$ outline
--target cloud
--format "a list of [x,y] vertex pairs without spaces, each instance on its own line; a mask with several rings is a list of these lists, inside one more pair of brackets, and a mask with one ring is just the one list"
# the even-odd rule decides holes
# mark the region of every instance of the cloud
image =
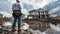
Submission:
[[56,1],[44,6],[44,9],[49,11],[49,14],[53,15],[52,16],[56,15],[54,16],[59,15],[60,15],[60,0],[56,0]]
[[9,2],[14,3],[17,1],[15,0],[8,0]]
[[12,14],[5,11],[0,11],[1,15],[2,13],[4,18],[4,16],[8,17],[12,17]]
[[1,0],[0,3],[0,13],[4,15],[2,16],[11,17],[11,12],[12,14],[11,9],[11,3],[7,0]]
[[6,0],[6,1],[1,0],[0,3],[0,11],[4,11],[2,10],[7,11],[11,11],[11,3]]
[[41,6],[41,8],[46,5],[52,2],[57,1],[55,0],[21,0],[21,2],[24,2],[31,5],[35,8],[40,8]]
[[56,1],[57,0],[21,0],[21,5],[23,5],[23,9],[28,10],[26,11],[34,9],[42,8],[48,4]]
[[[20,0],[21,2],[22,10],[24,14],[28,13],[29,10],[34,9],[42,8],[50,3],[57,1],[59,0]],[[0,11],[2,11],[3,10],[9,12],[7,13],[12,13],[11,9],[12,11],[11,7],[12,9],[12,4],[16,2],[16,0],[1,0],[0,3],[1,7],[0,5]],[[2,3],[3,3],[3,4],[2,5]]]
[[58,11],[60,11],[60,6],[59,6],[55,8],[54,8],[48,12],[50,13],[51,14],[52,14]]

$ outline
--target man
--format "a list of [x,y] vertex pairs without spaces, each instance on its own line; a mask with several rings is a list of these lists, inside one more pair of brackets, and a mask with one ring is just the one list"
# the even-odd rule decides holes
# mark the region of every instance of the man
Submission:
[[12,7],[13,14],[12,14],[14,18],[13,24],[12,27],[13,28],[12,31],[13,31],[17,30],[15,29],[16,25],[17,18],[18,20],[18,32],[22,31],[21,30],[20,28],[21,26],[21,14],[22,16],[21,10],[20,1],[18,0],[15,1],[17,2],[13,4]]

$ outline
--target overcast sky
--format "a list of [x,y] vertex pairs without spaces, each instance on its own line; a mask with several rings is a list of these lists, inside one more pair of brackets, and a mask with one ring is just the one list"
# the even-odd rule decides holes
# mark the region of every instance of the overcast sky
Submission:
[[[24,13],[24,14],[28,14],[28,11],[33,9],[43,8],[45,6],[51,3],[55,2],[60,0],[20,0],[21,3],[21,7],[22,7],[22,13]],[[17,2],[15,0],[0,0],[0,13],[2,13],[4,16],[11,17],[12,16],[11,13],[12,13],[11,7],[13,3]],[[54,9],[53,9],[54,10]],[[52,10],[51,10],[52,11]],[[54,12],[54,11],[53,11]],[[52,13],[52,12],[51,13]]]

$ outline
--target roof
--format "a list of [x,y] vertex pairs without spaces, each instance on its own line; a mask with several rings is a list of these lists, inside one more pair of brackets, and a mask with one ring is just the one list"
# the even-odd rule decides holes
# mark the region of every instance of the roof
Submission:
[[40,8],[36,10],[33,10],[29,11],[29,13],[41,11],[45,11],[48,12],[48,11],[41,8]]

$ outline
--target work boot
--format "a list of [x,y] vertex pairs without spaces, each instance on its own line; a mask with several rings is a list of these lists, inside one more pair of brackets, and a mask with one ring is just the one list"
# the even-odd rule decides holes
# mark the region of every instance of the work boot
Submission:
[[14,28],[12,28],[12,34],[15,34],[13,33],[17,30]]
[[17,30],[14,28],[12,28],[12,32],[15,32]]
[[22,29],[18,29],[18,34],[21,34]]

